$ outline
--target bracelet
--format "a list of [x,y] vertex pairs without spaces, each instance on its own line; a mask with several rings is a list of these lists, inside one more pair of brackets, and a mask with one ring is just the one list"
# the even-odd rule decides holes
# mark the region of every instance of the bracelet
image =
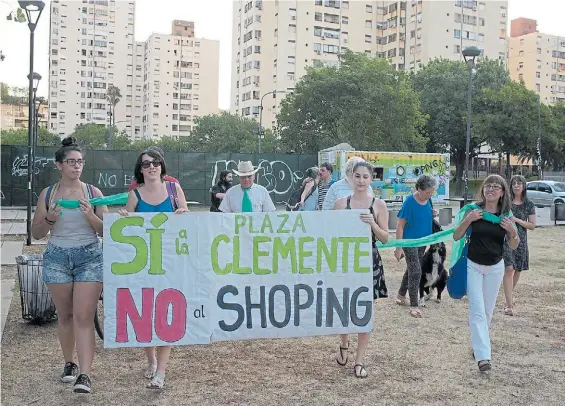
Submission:
[[52,226],[52,225],[56,224],[54,223],[56,222],[48,219],[46,215],[46,217],[44,219],[47,224]]

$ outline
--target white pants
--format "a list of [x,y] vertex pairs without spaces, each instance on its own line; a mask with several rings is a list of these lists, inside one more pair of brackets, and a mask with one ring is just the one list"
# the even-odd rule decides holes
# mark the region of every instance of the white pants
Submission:
[[491,346],[489,333],[489,329],[498,294],[504,275],[504,260],[492,266],[486,266],[480,265],[468,260],[467,287],[467,293],[469,304],[469,321],[471,332],[471,341],[476,361],[487,360],[491,360]]

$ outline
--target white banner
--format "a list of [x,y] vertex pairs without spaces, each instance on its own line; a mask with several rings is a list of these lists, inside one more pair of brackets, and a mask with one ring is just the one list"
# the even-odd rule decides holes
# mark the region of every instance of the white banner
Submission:
[[169,345],[206,344],[214,341],[370,332],[373,320],[372,253],[370,227],[359,219],[360,210],[335,212],[289,212],[230,214],[206,213],[133,213],[127,218],[112,213],[104,216],[104,309],[105,347],[133,347]]

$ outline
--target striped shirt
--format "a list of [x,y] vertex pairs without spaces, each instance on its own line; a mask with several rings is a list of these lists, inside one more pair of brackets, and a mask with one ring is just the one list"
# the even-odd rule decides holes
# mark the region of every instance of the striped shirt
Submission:
[[318,184],[318,199],[317,210],[322,210],[323,203],[325,199],[327,192],[328,191],[330,187],[330,183],[326,184],[321,183],[320,181]]

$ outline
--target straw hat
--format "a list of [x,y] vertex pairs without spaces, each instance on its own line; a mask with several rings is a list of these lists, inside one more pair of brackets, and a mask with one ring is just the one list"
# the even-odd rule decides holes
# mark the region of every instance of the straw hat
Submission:
[[240,161],[238,165],[238,169],[236,171],[234,168],[233,172],[237,175],[241,177],[250,176],[256,173],[259,169],[260,168],[254,168],[252,162],[250,161]]

